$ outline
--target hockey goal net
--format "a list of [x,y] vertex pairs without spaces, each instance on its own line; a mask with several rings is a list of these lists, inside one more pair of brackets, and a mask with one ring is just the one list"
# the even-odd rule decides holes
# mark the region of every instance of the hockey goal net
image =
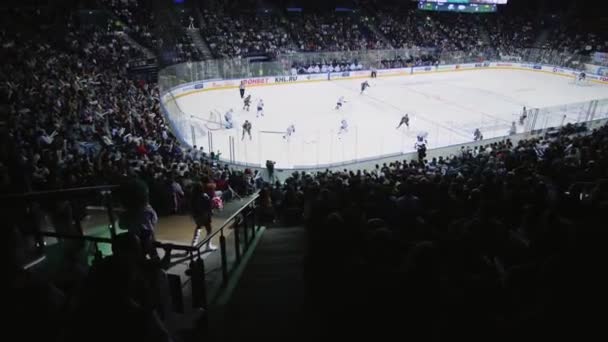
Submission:
[[215,111],[211,111],[207,116],[201,115],[192,115],[191,118],[199,122],[199,124],[203,126],[207,129],[211,131],[219,130],[224,128],[224,123],[221,116],[219,112]]
[[206,124],[208,129],[213,130],[217,130],[222,129],[224,128],[224,124],[222,119],[222,115],[217,111],[214,110],[209,113],[209,116]]

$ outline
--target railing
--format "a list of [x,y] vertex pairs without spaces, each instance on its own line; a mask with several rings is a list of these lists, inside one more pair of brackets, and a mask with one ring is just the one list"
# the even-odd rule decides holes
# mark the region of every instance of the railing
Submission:
[[[114,202],[112,196],[113,191],[118,190],[118,186],[91,187],[5,195],[0,197],[0,201],[6,222],[20,233],[24,238],[33,237],[32,243],[27,242],[22,246],[15,246],[33,257],[38,259],[46,254],[50,243],[49,238],[72,242],[71,246],[81,250],[85,247],[84,242],[92,243],[95,259],[103,257],[100,245],[113,243],[117,234]],[[192,306],[196,308],[209,308],[208,298],[215,298],[228,283],[232,272],[240,263],[244,254],[251,246],[258,229],[255,206],[258,194],[249,199],[216,230],[195,246],[156,241],[154,247],[165,250],[165,256],[160,263],[167,267],[175,263],[189,261],[189,271],[191,282]],[[109,237],[87,236],[82,228],[82,224],[73,212],[79,203],[86,203],[86,199],[90,200],[88,204],[102,204],[107,216]],[[206,249],[207,243],[219,236],[219,250],[215,251]],[[61,215],[62,219],[52,219],[52,227],[42,224],[46,216],[54,217]],[[23,265],[34,265],[30,260],[24,260]],[[176,298],[181,298],[182,285],[178,286],[180,293]],[[182,255],[173,255],[172,251],[181,251]],[[75,222],[75,227],[71,227],[71,222]],[[60,215],[54,211],[61,210]],[[55,207],[61,203],[61,208]]]
[[[196,251],[198,259],[198,263],[201,285],[206,284],[203,286],[195,286],[194,280],[192,285],[193,297],[203,307],[207,307],[207,297],[216,297],[219,290],[227,285],[230,279],[231,272],[234,271],[241,261],[244,253],[249,249],[259,228],[256,217],[256,207],[255,205],[259,195],[256,193],[253,197],[249,199],[216,230],[204,239],[191,248]],[[217,238],[219,239],[219,249],[214,251],[206,248]],[[219,269],[221,278],[208,278],[208,274]],[[232,245],[227,241],[230,231],[232,232]],[[201,253],[209,253],[206,259],[201,258]],[[214,289],[216,293],[212,293]]]

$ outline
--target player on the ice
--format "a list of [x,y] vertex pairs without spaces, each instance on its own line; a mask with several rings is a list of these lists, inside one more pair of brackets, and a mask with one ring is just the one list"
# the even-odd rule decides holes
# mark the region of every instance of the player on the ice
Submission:
[[427,139],[428,135],[428,132],[424,131],[420,131],[417,135],[416,139],[415,148],[418,148],[418,146],[423,145],[427,145],[428,143]]
[[398,126],[395,128],[398,129],[403,125],[407,125],[406,126],[409,130],[409,115],[406,113],[401,119]]
[[231,109],[224,114],[225,127],[226,129],[230,129],[233,128],[234,124],[233,119],[233,109]]
[[427,144],[428,144],[427,140],[428,132],[424,131],[420,131],[417,135],[416,140],[414,147],[416,150],[418,154],[418,161],[419,163],[423,163],[424,159],[426,156]]
[[344,96],[340,96],[337,102],[336,107],[335,109],[338,110],[342,107],[345,102],[346,104],[346,99],[345,101]]
[[480,128],[476,128],[474,132],[474,141],[483,140],[483,136],[480,130],[478,129]]
[[250,109],[251,100],[251,96],[250,94],[245,97],[244,102],[243,110],[245,110],[249,111]]
[[283,135],[283,139],[289,140],[291,136],[295,133],[295,126],[296,125],[293,124],[289,125],[284,136]]
[[244,138],[246,133],[249,137],[251,141],[252,137],[251,133],[252,123],[247,120],[246,119],[242,126],[243,130],[242,137],[242,141]]
[[342,119],[340,125],[339,131],[338,133],[339,139],[341,139],[341,135],[347,133],[348,131],[348,124],[346,120],[347,119]]
[[527,110],[525,106],[523,108],[522,114],[520,115],[519,122],[520,125],[523,125],[525,120],[526,120],[527,116]]
[[517,122],[513,121],[509,130],[509,135],[515,135],[517,131],[516,127],[516,123]]
[[260,99],[257,105],[257,110],[256,117],[263,116],[264,116],[263,107],[264,109],[264,104],[262,99]]
[[363,94],[364,91],[369,87],[370,87],[370,86],[367,80],[365,82],[361,83],[361,93],[359,94]]
[[584,72],[582,72],[578,75],[577,80],[578,81],[585,81],[586,79],[586,73]]

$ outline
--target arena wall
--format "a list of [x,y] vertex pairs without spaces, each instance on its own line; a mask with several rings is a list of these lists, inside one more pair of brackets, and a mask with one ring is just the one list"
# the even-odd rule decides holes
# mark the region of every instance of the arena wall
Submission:
[[[370,78],[370,70],[361,70],[359,71],[349,71],[333,73],[289,76],[270,76],[239,79],[209,80],[186,83],[173,88],[162,97],[163,102],[170,101],[171,97],[178,98],[200,92],[217,90],[238,88],[241,82],[245,82],[246,87],[274,86],[287,84],[345,80],[349,79]],[[471,63],[447,65],[412,67],[408,68],[382,69],[377,71],[378,77],[389,77],[448,72],[459,72],[484,69],[518,70],[547,73],[565,77],[574,78],[581,72],[577,70],[547,65],[528,63],[494,62],[481,62],[479,63]],[[587,78],[593,83],[608,84],[608,76],[603,76],[598,74],[588,73]]]

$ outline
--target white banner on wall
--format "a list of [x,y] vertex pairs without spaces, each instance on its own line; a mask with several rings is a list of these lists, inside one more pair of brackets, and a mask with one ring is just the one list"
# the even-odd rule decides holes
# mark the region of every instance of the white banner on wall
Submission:
[[608,52],[595,52],[593,56],[593,61],[597,63],[604,64],[608,64]]

